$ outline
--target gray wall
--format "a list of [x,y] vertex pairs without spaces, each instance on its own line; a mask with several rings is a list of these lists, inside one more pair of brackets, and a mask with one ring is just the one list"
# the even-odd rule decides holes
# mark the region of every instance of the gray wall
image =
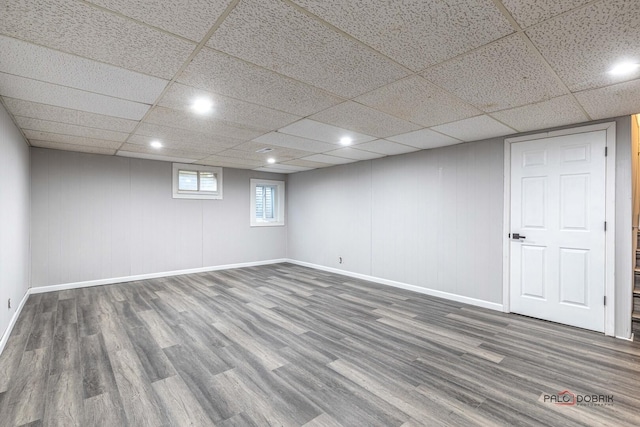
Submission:
[[[8,115],[4,108],[0,103],[0,332],[4,333],[15,311],[28,289],[29,285],[29,219],[30,211],[29,188],[30,173],[29,149],[21,134]],[[7,301],[10,297],[12,304],[12,308],[8,309]]]
[[224,200],[193,200],[172,198],[171,163],[32,148],[32,287],[96,280],[282,258],[286,257],[286,227],[249,227],[250,178],[286,179],[282,175],[235,169],[223,169]]
[[[289,258],[363,274],[499,304],[502,298],[503,139],[492,140],[460,145],[294,174],[289,177]],[[343,257],[344,264],[339,264],[339,257]]]
[[[289,176],[289,213],[288,256],[292,259],[396,281],[502,305],[502,263],[504,138],[498,138],[295,174]],[[632,275],[631,220],[631,150],[630,117],[617,118],[616,172],[616,336],[630,337],[630,318]],[[337,263],[341,255],[345,263]]]

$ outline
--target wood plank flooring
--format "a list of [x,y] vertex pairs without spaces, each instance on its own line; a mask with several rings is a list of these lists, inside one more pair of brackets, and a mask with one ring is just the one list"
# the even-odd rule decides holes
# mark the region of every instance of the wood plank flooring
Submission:
[[[5,426],[372,426],[575,425],[640,426],[640,344],[618,340],[595,333],[538,320],[483,309],[289,264],[279,264],[32,295],[26,303],[0,360],[0,425]],[[566,390],[579,395],[613,395],[613,405],[562,406],[544,401],[544,396]]]

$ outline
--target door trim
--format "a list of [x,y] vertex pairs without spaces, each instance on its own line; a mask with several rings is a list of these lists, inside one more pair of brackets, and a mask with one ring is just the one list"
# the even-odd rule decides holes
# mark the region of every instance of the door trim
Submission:
[[606,336],[615,336],[615,187],[616,131],[616,122],[609,122],[579,127],[504,139],[504,201],[503,224],[503,308],[504,312],[510,312],[510,240],[507,236],[511,231],[510,211],[511,207],[511,144],[519,142],[604,130],[606,131],[606,146],[608,151],[605,166],[605,220],[607,224],[607,229],[605,237],[605,294],[607,301],[605,308],[604,331]]

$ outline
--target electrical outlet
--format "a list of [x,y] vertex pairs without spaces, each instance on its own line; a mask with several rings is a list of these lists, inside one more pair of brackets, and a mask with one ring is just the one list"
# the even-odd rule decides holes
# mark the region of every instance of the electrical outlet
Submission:
[[11,300],[9,297],[8,302],[8,309],[11,309]]

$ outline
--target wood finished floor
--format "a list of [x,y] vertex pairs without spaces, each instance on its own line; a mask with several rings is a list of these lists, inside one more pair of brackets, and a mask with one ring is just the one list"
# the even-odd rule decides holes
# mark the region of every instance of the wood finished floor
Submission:
[[[581,330],[514,315],[509,315],[288,264],[280,264],[33,295],[29,298],[0,359],[0,425],[59,426],[281,426],[588,425],[640,425],[640,345]],[[560,406],[542,402],[542,394],[562,392],[614,395],[614,406]]]

